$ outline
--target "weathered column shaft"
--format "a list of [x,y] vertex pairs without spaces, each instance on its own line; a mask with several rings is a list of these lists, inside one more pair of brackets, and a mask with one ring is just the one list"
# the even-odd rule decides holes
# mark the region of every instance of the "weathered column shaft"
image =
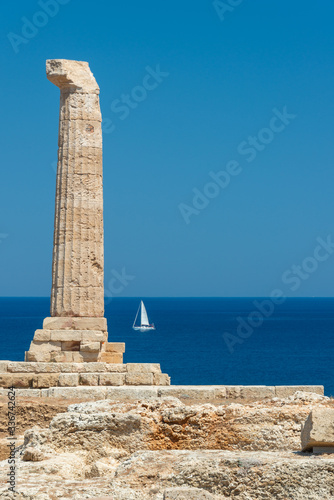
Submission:
[[56,196],[54,241],[52,275],[51,316],[67,316],[100,317],[104,316],[103,253],[103,203],[102,180],[102,141],[101,116],[99,102],[99,88],[86,62],[62,60],[47,61],[47,75],[49,80],[59,87],[61,91],[60,102],[59,141]]

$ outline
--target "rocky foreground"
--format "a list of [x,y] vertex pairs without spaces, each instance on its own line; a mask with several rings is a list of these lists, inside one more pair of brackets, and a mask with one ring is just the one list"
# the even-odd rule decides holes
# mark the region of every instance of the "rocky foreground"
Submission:
[[204,500],[235,498],[242,500],[265,499],[334,499],[334,456],[329,454],[319,455],[299,452],[301,425],[313,408],[334,407],[333,399],[311,393],[297,392],[294,396],[283,399],[274,398],[258,402],[215,404],[185,404],[175,397],[157,398],[125,402],[106,400],[73,404],[53,417],[46,429],[41,418],[38,425],[26,431],[23,444],[18,448],[17,494],[9,493],[7,481],[8,465],[7,459],[0,462],[0,497],[37,500],[102,498],[106,497],[115,500]]

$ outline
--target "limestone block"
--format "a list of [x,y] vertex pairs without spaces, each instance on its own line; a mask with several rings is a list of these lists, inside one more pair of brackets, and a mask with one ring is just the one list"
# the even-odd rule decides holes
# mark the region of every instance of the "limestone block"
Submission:
[[169,386],[170,384],[170,377],[166,374],[162,374],[154,373],[153,376],[153,383],[154,385]]
[[[66,145],[62,145],[64,146],[58,150],[58,163],[62,164],[66,163],[71,166],[71,168],[74,174],[89,174],[98,175],[102,176],[102,149],[93,147],[84,147],[76,148],[66,147]],[[102,218],[102,209],[101,211],[101,220]],[[92,328],[95,329],[100,329],[98,328]]]
[[92,364],[90,363],[84,363],[80,354],[81,353],[73,353],[73,357],[78,356],[80,357],[80,361],[74,361],[71,365],[71,372],[76,373],[82,373],[86,371],[85,366]]
[[322,447],[326,446],[330,447],[334,447],[334,408],[318,408],[312,410],[302,427],[301,436],[301,442],[302,450],[306,451],[310,450],[314,447]]
[[43,324],[43,328],[47,330],[94,330],[107,331],[107,322],[106,318],[80,318],[76,317],[71,318],[51,317],[49,318],[45,318]]
[[136,400],[145,399],[151,397],[158,397],[158,388],[154,386],[124,386],[118,387],[106,387],[106,398],[109,399],[124,401],[131,400]]
[[[71,214],[67,214],[65,209],[66,205],[59,209],[58,218],[58,231],[59,237],[54,248],[58,252],[59,263],[61,259],[62,264],[67,263],[70,259],[76,267],[81,258],[85,258],[90,263],[94,266],[95,261],[96,265],[92,270],[96,271],[96,275],[99,279],[103,274],[102,269],[98,268],[97,258],[103,265],[103,252],[102,248],[91,249],[93,242],[103,245],[103,220],[101,217],[103,202],[102,193],[100,199],[94,198],[88,203],[83,198],[82,203],[88,207],[81,207],[84,212],[80,212],[80,206],[76,206],[77,202],[75,198],[68,200],[73,203]],[[68,241],[72,241],[75,252],[72,258],[65,252],[67,251]],[[101,322],[88,322],[92,324],[91,328],[85,328],[88,330],[103,330]],[[79,323],[76,329],[84,329]],[[90,286],[96,286],[95,282],[90,282]],[[71,221],[75,228],[68,226]],[[60,282],[58,286],[64,286]],[[82,268],[81,272],[87,271]],[[77,285],[82,284],[79,281]],[[78,192],[77,196],[81,195]]]
[[96,352],[100,351],[101,345],[101,343],[99,342],[86,342],[82,341],[80,344],[80,351],[83,352]]
[[99,352],[90,352],[80,351],[80,355],[82,358],[83,362],[97,362],[98,360]]
[[[63,351],[59,352],[55,352],[51,353],[50,357],[50,361],[53,363],[72,363],[70,362],[74,361],[72,351]],[[59,367],[58,370],[59,372]]]
[[[40,363],[36,363],[37,368],[34,371],[37,373],[60,373],[58,372],[67,373],[80,373],[83,369],[82,362],[78,363],[79,362],[69,361],[67,362],[58,362]],[[64,355],[69,356],[73,359],[72,356],[76,353],[68,352],[61,352],[59,353],[55,353],[55,355],[60,355],[60,356]]]
[[122,364],[123,360],[123,355],[119,353],[113,353],[101,352],[99,356],[99,361],[107,363],[111,363]]
[[78,120],[70,122],[69,120],[60,120],[59,125],[59,131],[58,146],[61,147],[65,143],[67,147],[89,147],[102,148],[102,133],[101,122],[94,120]]
[[76,363],[82,363],[84,362],[83,357],[80,352],[72,352],[73,362]]
[[176,397],[176,398],[204,400],[214,400],[215,394],[215,386],[172,386],[158,387],[158,397],[169,396]]
[[[98,290],[103,284],[103,275],[101,271],[102,262],[98,262],[96,257],[92,254],[85,256],[81,255],[80,259],[74,257],[65,259],[59,258],[58,261],[60,268],[71,269],[71,274],[67,273],[62,279],[62,292],[66,293],[66,289],[70,291],[69,295],[66,297],[70,300],[79,300],[78,305],[81,306],[80,301],[83,301],[87,299],[91,300],[94,298],[89,299],[89,290]],[[72,287],[73,279],[73,275],[77,275],[81,285],[76,288]],[[73,246],[81,244],[76,240],[73,241]],[[81,253],[83,253],[83,248],[81,248]],[[87,254],[90,252],[87,248]],[[55,249],[57,251],[58,244]]]
[[84,373],[96,373],[105,372],[106,370],[106,366],[108,366],[104,363],[96,362],[89,362],[87,363],[83,363],[80,365],[82,368],[81,372]]
[[44,367],[45,363],[25,362],[9,362],[7,366],[8,373],[9,372],[14,373],[18,372],[27,373],[34,373],[38,371],[37,368],[40,365]]
[[215,500],[215,496],[203,489],[196,488],[192,487],[171,487],[173,488],[168,488],[164,491],[163,500]]
[[[92,316],[101,317],[104,312],[104,293],[103,286],[68,286],[64,287],[56,284],[52,287],[51,294],[51,314],[61,316],[67,316],[69,309],[75,316]],[[54,283],[62,283],[65,278],[64,273],[68,274],[68,270],[58,268],[58,274],[53,276]]]
[[60,101],[60,120],[74,120],[78,119],[83,120],[89,120],[102,121],[98,94],[80,93],[63,93],[62,91]]
[[121,373],[103,373],[99,375],[99,385],[104,386],[110,386],[108,385],[115,386],[119,386],[124,385],[125,381],[125,374]]
[[79,351],[80,349],[80,341],[63,341],[65,342],[61,342],[61,347],[62,351]]
[[34,337],[34,341],[40,341],[47,342],[51,340],[51,338],[50,331],[42,329],[39,329],[35,331]]
[[73,329],[73,318],[69,317],[68,318],[64,317],[46,317],[43,322],[43,329],[46,330],[56,330]]
[[214,390],[214,398],[219,400],[220,399],[226,399],[227,397],[227,392],[226,387],[222,386],[216,386]]
[[17,373],[57,373],[60,371],[72,371],[72,363],[64,364],[60,365],[56,363],[46,362],[10,362],[8,365],[8,372]]
[[18,398],[25,398],[23,399],[30,398],[37,398],[41,397],[41,390],[39,389],[26,388],[22,389],[18,389],[15,391],[17,399]]
[[14,362],[9,364],[10,371],[15,372],[49,373],[47,372],[59,373],[57,372],[71,373],[126,373],[126,364],[111,364],[100,362],[83,362],[82,357],[79,353],[73,353],[73,355],[79,354],[80,362],[56,363],[34,363]]
[[99,94],[99,87],[91,71],[87,62],[61,59],[46,60],[46,71],[48,79],[62,90],[66,92],[95,93]]
[[293,395],[298,391],[315,393],[320,395],[324,395],[324,386],[317,385],[319,386],[276,386],[275,389],[275,396],[283,399]]
[[80,385],[91,386],[98,386],[99,384],[99,375],[96,373],[82,373],[80,374],[79,383]]
[[[72,228],[70,225],[70,235],[77,235],[76,243],[81,245],[76,248],[77,251],[73,254],[73,258],[81,258],[81,250],[87,258],[89,255],[87,250],[91,249],[93,257],[101,259],[103,264],[103,250],[102,246],[103,240],[103,225],[100,216],[103,210],[103,202],[102,189],[98,189],[91,196],[91,193],[84,195],[72,191],[68,193],[66,197],[59,200],[58,212],[55,219],[60,238],[56,243],[59,247],[59,255],[63,260],[69,259],[71,254],[66,253],[69,241],[66,239],[68,226],[66,218],[69,217],[69,221],[72,221]],[[90,223],[85,238],[81,238],[79,232],[73,229],[73,223],[77,224],[84,229],[89,220]],[[103,317],[104,313],[98,314],[82,313],[82,317]],[[98,247],[93,247],[93,243],[99,243]],[[88,218],[83,216],[83,214],[89,214]],[[60,287],[64,285],[60,283],[56,286]],[[95,221],[96,227],[91,226]],[[95,270],[102,273],[102,269]],[[61,180],[66,183],[66,178]],[[63,162],[62,170],[65,166]],[[80,213],[80,217],[75,216]],[[65,253],[61,250],[65,248]],[[79,211],[81,206],[82,212]]]
[[107,332],[107,319],[103,317],[85,317],[87,318],[83,317],[80,318],[76,317],[77,318],[72,318],[73,323],[73,327],[74,329],[83,330],[102,331]]
[[226,390],[226,395],[227,399],[243,399],[258,400],[275,397],[276,393],[274,386],[225,386]]
[[[71,172],[66,180],[71,181],[68,187],[67,196],[80,196],[82,200],[89,199],[89,201],[96,200],[103,200],[102,179],[100,175],[84,174],[75,174]],[[74,208],[73,213],[73,219],[78,223],[80,228],[83,229],[87,227],[92,230],[92,234],[94,234],[94,239],[98,238],[99,243],[103,243],[103,235],[101,231],[95,231],[96,228],[92,228],[91,224],[96,217],[100,219],[102,212],[99,210],[86,213],[86,217],[82,217],[79,210]],[[79,242],[83,245],[85,249],[85,243],[89,243],[89,239],[85,239],[80,236]],[[87,252],[85,256],[89,256]],[[68,186],[69,182],[67,182]]]
[[[65,207],[60,209],[57,218],[59,238],[55,244],[54,249],[59,255],[59,262],[61,258],[62,263],[68,262],[69,257],[66,253],[66,241],[71,240],[76,251],[83,242],[86,245],[81,249],[85,250],[84,256],[90,264],[94,265],[94,259],[92,263],[91,257],[95,258],[96,253],[88,254],[88,244],[92,238],[98,243],[103,245],[103,236],[102,229],[103,225],[102,212],[102,208],[100,201],[98,204],[94,202],[94,206],[89,207],[89,211],[80,212],[80,208],[75,206],[77,204],[73,198],[74,206],[70,215],[66,213]],[[70,325],[69,329],[105,330],[98,324],[94,324],[89,328],[81,328],[79,323],[78,328],[73,328],[76,322],[72,321],[72,328]],[[73,262],[77,267],[78,260],[78,256],[73,256]],[[68,226],[72,219],[75,229]],[[103,274],[100,269],[97,277],[100,279]],[[99,257],[103,256],[100,249]],[[95,227],[92,228],[93,223]],[[60,327],[55,329],[62,329]]]
[[[56,221],[58,225],[59,237],[55,244],[54,249],[58,255],[58,263],[67,263],[71,259],[76,266],[83,257],[92,262],[96,261],[97,264],[103,264],[103,249],[98,247],[94,248],[92,244],[97,243],[102,246],[103,242],[103,224],[100,218],[103,208],[103,203],[102,190],[94,189],[92,196],[88,191],[88,181],[86,184],[76,191],[68,194],[66,199],[61,201]],[[72,256],[67,252],[69,240],[71,241],[75,250]],[[103,270],[98,265],[93,268],[99,278],[103,275]],[[69,214],[66,204],[66,200],[71,206],[71,210]],[[71,284],[74,286],[79,286],[83,283],[79,281]],[[96,286],[92,280],[88,285]],[[66,273],[65,278],[69,277],[70,273]],[[63,281],[57,286],[64,286]],[[97,184],[96,176],[88,176],[94,178]],[[85,269],[81,269],[81,273],[85,272]],[[83,236],[79,233],[83,231]],[[83,276],[79,275],[78,279]],[[80,182],[84,182],[83,178]],[[95,223],[95,227],[91,226]]]
[[10,363],[10,361],[0,361],[0,373],[7,372],[8,370],[8,366]]
[[28,388],[31,386],[33,377],[31,374],[24,373],[20,374],[4,373],[6,374],[0,374],[0,387],[10,387],[12,386],[16,388]]
[[271,398],[275,397],[275,387],[271,386],[242,386],[241,389],[240,397],[243,399],[252,399],[259,400],[267,398]]
[[61,342],[56,341],[48,342],[38,342],[32,341],[30,345],[30,347],[29,352],[34,353],[49,353],[53,351],[61,351]]
[[59,373],[50,373],[46,374],[45,373],[41,374],[37,374],[33,375],[32,383],[32,387],[35,388],[46,388],[53,387],[58,385]]
[[160,364],[147,363],[143,364],[139,363],[127,363],[127,372],[130,373],[134,373],[132,372],[139,373],[161,373],[161,371]]
[[59,378],[58,385],[62,387],[75,387],[79,385],[79,374],[73,373],[60,373]]
[[25,353],[26,355],[26,361],[31,362],[49,362],[51,359],[51,354],[50,352],[46,353],[42,353],[32,352],[29,351]]
[[82,337],[82,341],[85,342],[103,342],[107,340],[107,336],[106,332],[98,331],[81,331]]
[[51,341],[54,342],[76,341],[79,342],[82,340],[82,331],[78,330],[50,330],[51,337]]
[[241,387],[243,386],[228,386],[230,385],[224,387],[226,387],[226,393],[227,399],[237,399],[241,398]]
[[125,373],[126,371],[126,364],[120,363],[107,363],[105,364],[106,368],[106,371],[109,372]]
[[125,377],[125,381],[126,385],[153,385],[153,374],[151,373],[138,373],[132,372],[130,373],[126,373]]
[[53,398],[70,399],[94,400],[105,399],[106,395],[106,388],[101,386],[95,387],[79,386],[74,388],[70,387],[53,387],[48,390],[45,396]]
[[106,352],[123,353],[125,352],[125,343],[107,342],[105,346],[105,348]]

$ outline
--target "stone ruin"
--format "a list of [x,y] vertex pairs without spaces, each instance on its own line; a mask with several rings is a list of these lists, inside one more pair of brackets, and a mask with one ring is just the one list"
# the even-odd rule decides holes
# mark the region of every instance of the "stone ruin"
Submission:
[[[169,375],[162,374],[158,364],[123,364],[124,343],[108,342],[107,320],[104,316],[104,254],[102,158],[102,134],[99,95],[100,90],[87,62],[58,59],[46,61],[47,78],[60,89],[60,102],[58,156],[52,272],[51,316],[44,319],[43,328],[36,330],[29,349],[25,354],[25,363],[0,362],[0,379],[0,386],[7,387],[13,382],[18,388],[86,385],[170,385]],[[74,375],[79,373],[90,372],[90,377]],[[101,376],[103,372],[110,373],[110,378]],[[53,372],[53,377],[44,374]]]
[[42,330],[36,330],[34,338],[26,355],[26,361],[45,362],[84,362],[103,361],[113,363],[123,363],[124,343],[108,343],[107,323],[104,317],[104,282],[103,210],[102,155],[102,143],[101,114],[99,102],[99,88],[87,62],[60,60],[48,60],[46,64],[47,78],[60,89],[60,103],[58,153],[52,274],[51,309],[51,318],[45,318]]

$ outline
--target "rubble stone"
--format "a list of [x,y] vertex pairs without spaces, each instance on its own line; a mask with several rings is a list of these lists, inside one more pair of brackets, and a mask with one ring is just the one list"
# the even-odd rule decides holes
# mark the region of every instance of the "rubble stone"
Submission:
[[306,420],[302,428],[301,437],[301,445],[303,451],[308,451],[315,447],[334,447],[334,408],[318,408],[311,411]]

